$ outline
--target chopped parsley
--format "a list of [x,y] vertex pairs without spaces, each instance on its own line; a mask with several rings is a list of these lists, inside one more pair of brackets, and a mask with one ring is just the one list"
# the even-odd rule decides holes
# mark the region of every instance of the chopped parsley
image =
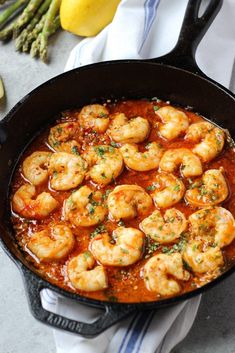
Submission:
[[118,144],[116,142],[112,141],[111,141],[110,145],[115,148],[119,147],[118,146]]
[[172,248],[165,246],[163,247],[162,248],[162,252],[165,254],[171,255],[170,254],[174,253],[174,250],[172,246]]
[[[162,250],[162,252],[169,255],[175,252],[182,252],[184,249],[187,243],[187,241],[185,237],[183,235],[180,239],[180,241],[172,246],[173,247],[167,246],[163,246],[161,250]],[[173,233],[172,235],[174,235]]]
[[153,242],[149,237],[147,249],[147,254],[146,252],[145,258],[147,258],[151,256],[159,247],[160,246],[159,243],[155,242]]
[[73,146],[71,150],[72,152],[73,153],[77,155],[80,155],[79,151],[77,146]]
[[88,211],[90,215],[93,215],[95,213],[95,209],[93,205],[88,204]]
[[104,155],[107,151],[107,149],[105,147],[101,146],[97,146],[96,148],[95,146],[96,154],[97,152],[98,156],[103,157]]
[[146,190],[150,191],[154,191],[156,189],[156,185],[154,184],[147,186]]
[[99,118],[107,118],[108,116],[108,114],[103,112],[102,111],[99,115]]
[[95,236],[106,231],[107,230],[105,226],[102,224],[99,225],[99,226],[95,228],[95,230],[91,233],[90,234],[90,238],[94,238]]
[[125,254],[129,254],[129,251],[127,249],[120,247],[121,251]]
[[173,190],[175,191],[179,191],[180,189],[180,185],[178,184],[174,186]]
[[109,194],[110,194],[111,190],[109,189],[107,189],[102,196],[102,199],[105,200],[107,199]]
[[153,108],[155,112],[158,110],[159,110],[159,106],[155,105],[154,104]]
[[114,151],[115,151],[113,146],[109,146],[109,148],[108,148],[110,153],[114,153]]
[[86,260],[87,259],[91,256],[91,255],[89,251],[85,251],[83,254]]
[[196,244],[194,244],[192,248],[193,251],[196,251],[198,249],[198,245]]
[[125,222],[124,224],[123,220],[121,220],[117,223],[118,225],[118,226],[122,227],[120,226],[125,226]]
[[105,172],[102,172],[101,174],[102,178],[107,178],[107,175],[106,177]]
[[88,197],[89,201],[92,206],[98,206],[99,204],[99,202],[95,201],[93,198],[93,193],[91,193]]

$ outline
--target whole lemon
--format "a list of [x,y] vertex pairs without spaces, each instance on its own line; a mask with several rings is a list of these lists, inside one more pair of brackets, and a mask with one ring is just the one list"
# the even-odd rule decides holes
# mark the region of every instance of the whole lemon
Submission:
[[103,28],[111,22],[113,18],[120,0],[62,0],[60,9],[60,13],[61,25],[63,29],[73,33],[77,35],[84,36],[93,36],[100,32]]

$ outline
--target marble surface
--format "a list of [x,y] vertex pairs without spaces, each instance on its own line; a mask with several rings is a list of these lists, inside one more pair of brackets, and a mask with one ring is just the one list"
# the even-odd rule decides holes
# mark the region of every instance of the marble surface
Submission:
[[[55,349],[52,330],[35,320],[31,315],[28,307],[21,277],[19,271],[0,248],[0,353],[21,353],[25,352],[36,353],[55,353]],[[235,337],[234,333],[235,319],[234,291],[235,287],[235,273],[218,286],[204,294],[202,300],[196,320],[188,336],[175,348],[174,353],[235,353]],[[0,74],[4,80],[7,94],[7,98],[4,104],[0,104],[0,120],[12,108],[14,104],[26,94],[41,83],[62,72],[69,52],[78,41],[78,38],[66,33],[61,33],[54,38],[50,49],[51,61],[50,65],[45,65],[39,61],[30,59],[27,55],[15,53],[12,44],[0,45]],[[235,91],[234,82],[230,87]]]

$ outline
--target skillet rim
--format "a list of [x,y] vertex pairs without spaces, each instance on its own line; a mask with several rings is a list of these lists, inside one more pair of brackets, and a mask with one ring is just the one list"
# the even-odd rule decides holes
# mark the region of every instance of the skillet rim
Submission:
[[5,116],[4,118],[0,120],[0,127],[5,124],[13,118],[13,116],[22,105],[27,103],[28,100],[41,89],[43,89],[44,86],[53,85],[54,81],[61,80],[67,76],[76,74],[78,72],[86,70],[93,69],[98,67],[121,64],[125,64],[129,65],[132,64],[155,65],[181,71],[185,73],[203,80],[210,84],[212,84],[229,96],[235,101],[235,94],[227,88],[221,84],[212,79],[205,74],[199,69],[199,72],[193,72],[186,69],[182,68],[169,64],[164,64],[164,56],[162,59],[161,57],[156,59],[135,59],[117,60],[105,61],[97,63],[85,65],[81,67],[72,69],[55,76],[36,87],[31,91],[19,100],[10,110]]
[[[0,236],[0,242],[4,250],[7,254],[14,262],[21,271],[24,277],[27,271],[29,271],[31,275],[36,277],[38,281],[42,281],[45,285],[45,288],[52,287],[49,288],[60,294],[88,305],[95,306],[114,306],[118,307],[123,306],[131,306],[137,309],[148,309],[162,307],[176,303],[195,296],[212,287],[230,275],[235,271],[235,264],[229,268],[218,277],[203,286],[186,293],[169,298],[154,301],[132,302],[115,302],[103,300],[98,300],[82,296],[76,293],[73,293],[56,285],[51,283],[46,279],[42,277],[24,264],[7,246]],[[168,68],[185,73],[203,80],[208,84],[212,84],[218,90],[232,98],[235,105],[235,94],[225,87],[201,72],[197,73],[168,64],[164,64],[159,57],[159,59],[148,59],[144,60],[134,59],[106,61],[98,63],[83,66],[83,67],[73,69],[60,74],[52,78],[35,88],[21,99],[7,114],[0,122],[0,128],[6,124],[14,118],[15,114],[21,106],[27,104],[31,97],[39,92],[44,86],[53,85],[55,81],[61,80],[65,77],[76,74],[81,71],[95,69],[98,67],[122,64],[126,65],[130,65],[134,63],[138,65],[157,65],[167,69]],[[17,161],[12,169],[14,171]],[[23,153],[21,149],[20,154]]]

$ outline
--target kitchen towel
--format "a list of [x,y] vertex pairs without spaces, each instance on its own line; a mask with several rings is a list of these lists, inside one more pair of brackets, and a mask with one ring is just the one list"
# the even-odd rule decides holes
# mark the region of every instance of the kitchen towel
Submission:
[[[82,40],[71,52],[65,70],[69,70],[84,65],[101,61],[117,59],[140,59],[156,57],[169,52],[174,46],[177,40],[188,0],[122,0],[115,15],[113,22],[95,37]],[[54,335],[57,353],[169,353],[173,347],[187,335],[195,319],[200,301],[200,296],[168,308],[149,312],[137,313],[110,328],[94,339],[88,339],[54,329]],[[235,51],[235,26],[233,25],[235,16],[235,0],[224,0],[223,6],[201,43],[197,51],[197,62],[202,71],[215,80],[228,87],[232,71]],[[92,322],[99,315],[100,311],[92,308],[86,307],[70,300],[61,297],[48,290],[43,290],[42,295],[42,304],[48,310],[79,321]],[[205,0],[202,3],[202,8],[206,6],[209,1]]]

